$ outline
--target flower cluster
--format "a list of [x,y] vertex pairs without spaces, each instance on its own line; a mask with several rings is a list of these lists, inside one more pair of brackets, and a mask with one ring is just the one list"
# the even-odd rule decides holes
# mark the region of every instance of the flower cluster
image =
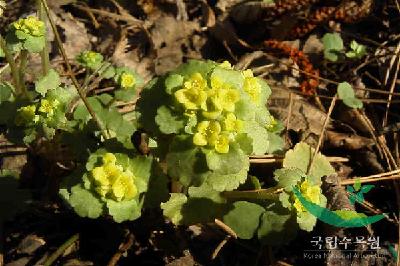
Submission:
[[[300,186],[300,191],[305,198],[313,203],[318,204],[320,204],[320,201],[321,189],[319,185],[313,185],[308,182],[307,179],[301,183]],[[297,212],[306,212],[306,210],[298,198],[296,198],[293,205]]]
[[[234,141],[236,135],[241,132],[243,125],[243,121],[237,118],[234,112],[237,104],[241,98],[240,88],[237,88],[229,83],[225,82],[221,77],[215,76],[208,78],[197,72],[188,77],[183,83],[180,89],[176,90],[174,94],[176,101],[181,104],[187,116],[197,116],[197,122],[193,139],[193,143],[198,146],[204,146],[213,148],[220,153],[227,153],[229,150],[229,143]],[[251,70],[247,70],[242,72],[244,78],[243,89],[249,96],[252,101],[258,105],[260,103],[261,87]],[[219,66],[226,69],[232,69],[228,62],[224,62]]]
[[119,77],[119,86],[123,89],[128,89],[134,87],[136,83],[136,79],[134,75],[130,73],[127,72],[123,72]]
[[47,99],[42,99],[39,103],[21,107],[17,110],[17,114],[14,121],[17,126],[21,126],[26,125],[35,124],[39,122],[41,118],[44,120],[48,120],[53,118],[56,111],[59,106],[60,102],[56,99],[51,100]]
[[101,65],[103,61],[103,56],[99,53],[92,51],[84,51],[77,56],[76,60],[85,67],[90,69],[94,70],[98,69]]
[[124,171],[123,167],[117,163],[117,159],[114,154],[110,153],[106,153],[102,159],[102,165],[96,167],[91,170],[91,177],[93,178],[94,182],[95,191],[102,197],[110,197],[119,202],[123,200],[130,200],[134,198],[138,193],[137,188],[134,183],[135,177],[131,171],[127,170]]
[[14,28],[16,31],[16,37],[21,36],[18,32],[18,31],[26,35],[36,37],[44,36],[45,31],[45,27],[44,22],[40,21],[37,17],[32,16],[28,16],[30,17],[20,19],[12,24]]

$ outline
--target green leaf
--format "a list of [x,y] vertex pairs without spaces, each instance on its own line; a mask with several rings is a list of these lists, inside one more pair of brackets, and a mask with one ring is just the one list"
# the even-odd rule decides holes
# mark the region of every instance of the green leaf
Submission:
[[45,45],[46,38],[43,36],[36,37],[30,36],[24,41],[23,46],[23,48],[27,50],[31,53],[38,53],[42,51]]
[[265,212],[264,208],[257,204],[244,201],[238,201],[233,204],[233,209],[223,216],[223,222],[227,225],[237,234],[239,238],[246,239],[251,239],[254,235],[258,228],[260,223],[260,219],[261,215]]
[[315,226],[317,222],[317,218],[307,211],[303,212],[301,212],[297,214],[297,222],[299,225],[300,229],[304,230],[308,232],[311,232]]
[[363,103],[358,99],[355,96],[354,90],[350,84],[346,82],[343,82],[339,84],[337,90],[339,99],[343,99],[343,103],[352,108],[361,108],[363,107]]
[[0,58],[6,57],[5,56],[5,54],[2,48],[0,46]]
[[183,82],[183,76],[176,74],[170,74],[165,80],[165,84],[166,92],[169,94],[173,94],[175,91],[176,90],[182,86]]
[[80,185],[72,187],[70,196],[69,197],[69,202],[74,209],[77,214],[82,217],[97,218],[103,213],[103,205],[98,198],[94,196],[91,192],[85,189]]
[[157,109],[157,115],[155,118],[156,123],[159,125],[159,128],[162,133],[167,134],[179,133],[179,132],[184,126],[184,125],[183,121],[179,119],[180,118],[172,114],[171,110],[167,107],[163,105]]
[[361,187],[361,183],[359,178],[358,177],[355,181],[354,185],[353,186],[355,190],[355,191],[359,191]]
[[[283,168],[296,168],[300,170],[306,174],[314,154],[315,150],[307,144],[303,142],[299,142],[293,149],[288,151],[285,156],[283,163]],[[320,184],[321,177],[335,173],[335,171],[329,162],[327,158],[320,153],[318,153],[309,171],[308,175],[311,179],[314,184]]]
[[202,186],[198,187],[189,187],[188,192],[189,196],[192,198],[206,198],[216,203],[222,203],[220,204],[226,203],[226,199],[222,197],[220,192],[213,189],[207,184],[203,184]]
[[324,47],[324,57],[329,60],[333,62],[337,61],[344,47],[343,45],[343,41],[341,37],[338,33],[326,33],[323,37],[322,39]]
[[196,60],[190,60],[186,63],[180,65],[177,69],[170,73],[173,74],[178,74],[182,76],[190,76],[195,73],[200,73],[203,77],[207,76],[210,72],[217,64],[214,62],[210,60],[206,61]]
[[181,214],[182,206],[187,202],[187,198],[184,194],[178,193],[171,193],[171,197],[170,198],[167,202],[163,203],[161,203],[161,208],[163,211],[164,216],[165,216],[171,220],[173,224],[178,225],[182,223],[183,217],[182,212]]
[[132,221],[140,217],[141,213],[141,209],[138,203],[135,199],[133,199],[129,201],[123,201],[119,202],[112,200],[107,200],[107,203],[106,203],[109,213],[113,218],[116,222],[120,223],[128,220]]
[[366,53],[366,46],[362,45],[358,43],[354,40],[353,40],[350,45],[351,51],[347,52],[346,55],[349,58],[359,59],[363,57]]
[[253,141],[253,153],[256,155],[261,155],[265,154],[269,147],[270,142],[269,144],[268,132],[265,128],[261,126],[256,122],[249,122],[245,123],[245,128],[244,130],[247,134]]
[[231,145],[228,153],[223,154],[219,153],[214,150],[206,149],[202,149],[206,155],[207,164],[209,169],[214,171],[217,174],[225,175],[230,174],[235,174],[241,171],[244,167],[245,163],[248,159],[247,157],[239,147],[238,145]]
[[242,169],[237,173],[233,174],[228,174],[224,175],[217,173],[211,173],[207,178],[207,182],[214,190],[219,191],[229,191],[233,190],[237,188],[246,181],[250,163],[247,159]]
[[263,245],[268,245],[277,246],[288,243],[291,240],[296,236],[296,232],[298,228],[296,221],[291,213],[286,209],[278,208],[280,209],[275,208],[274,210],[264,212],[261,217],[260,225],[257,231],[258,238]]
[[50,90],[56,89],[61,83],[59,75],[54,69],[50,69],[47,75],[40,78],[39,80],[35,82],[35,88],[36,92],[37,92],[43,96]]
[[200,186],[203,182],[205,178],[209,173],[205,156],[200,150],[200,149],[194,146],[191,137],[183,136],[176,136],[170,146],[170,150],[166,158],[167,163],[168,167],[168,175],[174,178],[179,180],[184,186],[188,186],[192,185],[196,186]]
[[220,67],[215,67],[211,75],[211,77],[217,77],[223,81],[223,82],[228,84],[234,87],[235,88],[239,89],[243,87],[244,79],[243,74],[242,76],[241,72],[235,70],[227,69]]
[[5,81],[0,83],[0,104],[5,101],[11,100],[10,99],[14,90],[13,86],[8,82]]
[[135,87],[127,89],[122,89],[122,88],[115,91],[114,96],[116,100],[125,101],[125,102],[132,101],[136,96],[136,91]]
[[297,168],[281,168],[283,169],[279,169],[274,172],[274,179],[278,182],[278,186],[284,188],[286,192],[287,191],[291,191],[293,186],[296,186],[302,179],[305,175],[303,171],[302,171]]

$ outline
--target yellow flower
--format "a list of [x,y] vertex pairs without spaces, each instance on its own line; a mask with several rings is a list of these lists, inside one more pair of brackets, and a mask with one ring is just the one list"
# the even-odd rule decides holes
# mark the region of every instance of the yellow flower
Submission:
[[20,19],[17,21],[13,23],[14,28],[23,32],[31,36],[38,37],[43,36],[45,31],[44,24],[43,22],[38,19],[39,18],[32,16],[30,16],[24,19]]
[[91,171],[91,175],[94,181],[94,188],[97,193],[103,197],[110,195],[113,199],[118,201],[125,200],[129,200],[133,198],[137,195],[137,189],[134,183],[135,176],[128,170],[124,171],[123,166],[116,164],[117,160],[116,156],[111,153],[107,153],[102,157],[103,165],[96,167]]
[[41,103],[39,108],[38,111],[45,114],[48,118],[53,116],[55,111],[59,104],[59,101],[56,99],[55,99],[51,101],[46,99],[42,99],[44,100],[41,100]]
[[265,127],[268,131],[272,131],[278,124],[277,120],[272,116],[271,115],[270,121]]
[[207,82],[203,78],[200,73],[194,73],[191,78],[184,83],[183,88],[175,92],[174,95],[178,102],[184,105],[185,109],[193,110],[198,109],[206,109],[207,92],[205,91],[207,88]]
[[124,89],[132,88],[135,84],[136,83],[136,79],[135,79],[134,75],[133,75],[129,73],[122,73],[122,75],[120,77],[120,86]]
[[[320,203],[320,197],[321,191],[320,186],[316,185],[310,185],[308,181],[306,180],[301,183],[300,187],[300,191],[305,198],[313,203],[318,204]],[[305,212],[306,210],[300,201],[296,198],[293,206],[295,207],[298,212]]]
[[258,81],[257,78],[253,77],[246,77],[244,81],[243,89],[247,92],[251,99],[254,103],[259,104],[261,92],[261,86]]
[[223,109],[229,112],[233,112],[235,109],[235,104],[239,101],[240,97],[240,96],[239,92],[235,89],[234,89],[228,88],[230,89],[221,89],[219,93],[219,98],[221,102]]
[[124,199],[126,200],[130,200],[134,198],[137,194],[137,189],[133,181],[134,177],[132,173],[128,171],[126,171],[118,176],[118,177],[113,184],[111,189],[112,195],[115,199],[115,200],[120,201]]
[[215,143],[215,150],[220,153],[228,153],[229,149],[229,138],[226,134],[222,134],[220,135],[219,135]]
[[247,78],[254,77],[254,75],[251,69],[247,69],[243,71],[242,70],[242,74],[244,78]]
[[116,158],[114,154],[110,153],[106,153],[103,157],[102,159],[104,164],[115,164],[117,159]]
[[36,106],[34,105],[29,105],[20,108],[17,110],[17,114],[15,119],[15,123],[17,126],[21,126],[24,124],[26,124],[32,122],[37,123],[39,120],[39,116],[35,114],[36,110]]
[[207,87],[207,82],[202,76],[200,73],[194,73],[188,80],[184,82],[183,87],[185,89],[186,89],[205,90]]
[[207,91],[206,109],[202,112],[203,116],[209,119],[216,119],[222,112],[223,108],[219,97],[218,90],[214,89],[212,89]]
[[195,133],[193,139],[193,143],[198,146],[204,146],[208,145],[213,146],[217,140],[221,131],[221,127],[218,121],[201,121],[197,126],[197,133]]
[[235,104],[239,101],[240,97],[240,92],[235,89],[234,89],[228,84],[223,82],[219,77],[214,76],[212,77],[211,78],[211,89],[208,93],[210,97],[214,98],[214,103],[215,101],[218,105],[218,109],[223,109],[229,112],[233,112],[235,108]]
[[92,51],[84,51],[77,56],[77,61],[83,65],[83,66],[91,69],[94,70],[100,67],[100,66],[103,61],[103,56],[99,53]]
[[236,118],[236,116],[232,113],[228,113],[224,121],[223,122],[224,130],[228,131],[233,132],[239,133],[243,127],[243,121]]
[[226,61],[224,61],[220,64],[218,65],[221,67],[225,69],[233,69],[233,68],[230,62],[225,60]]

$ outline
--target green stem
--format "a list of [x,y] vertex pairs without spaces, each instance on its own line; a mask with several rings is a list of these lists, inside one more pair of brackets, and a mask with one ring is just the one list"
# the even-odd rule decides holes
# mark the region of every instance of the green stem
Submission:
[[13,80],[14,86],[16,90],[17,95],[21,94],[22,91],[21,91],[19,83],[19,79],[18,68],[11,53],[8,48],[6,44],[6,42],[2,36],[0,34],[0,46],[3,51],[5,55],[6,60],[10,66],[12,78]]
[[28,54],[29,54],[27,50],[22,50],[20,54],[20,65],[18,70],[19,74],[18,75],[20,87],[22,94],[27,98],[29,98],[29,95],[26,88],[25,81],[25,74],[26,68],[28,61]]
[[84,93],[79,83],[75,77],[64,48],[61,39],[54,22],[50,15],[50,11],[46,0],[39,0],[41,1],[47,16],[49,22],[51,26],[54,33],[57,44],[66,65],[69,74],[74,86],[77,91],[79,96],[82,100],[89,113],[92,117],[94,121],[97,125],[104,139],[109,139],[110,137],[108,133],[102,123],[98,118],[95,112],[91,106]]
[[79,239],[79,234],[76,234],[71,237],[58,248],[55,252],[51,254],[51,256],[47,258],[48,259],[44,262],[44,266],[49,266],[53,264],[64,252],[64,251]]
[[271,187],[273,188],[244,191],[230,191],[222,192],[222,196],[226,198],[233,199],[245,198],[248,199],[263,199],[274,200],[278,199],[279,195],[283,190],[283,189],[275,187]]
[[[43,75],[47,75],[49,71],[50,67],[49,50],[49,45],[47,37],[47,32],[44,33],[45,41],[44,49],[41,51],[40,56],[41,54],[42,71]],[[40,0],[36,0],[37,9],[40,20],[44,22],[46,25],[46,13],[42,4]]]

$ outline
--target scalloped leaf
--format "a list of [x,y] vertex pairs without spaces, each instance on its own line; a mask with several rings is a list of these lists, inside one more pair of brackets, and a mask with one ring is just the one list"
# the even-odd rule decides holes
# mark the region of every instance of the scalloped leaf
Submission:
[[179,180],[184,186],[188,186],[192,185],[196,186],[200,186],[203,182],[205,178],[209,173],[209,171],[204,153],[201,152],[201,150],[193,145],[191,137],[183,136],[176,136],[170,146],[170,150],[166,157],[168,168],[168,175],[174,178]]
[[178,225],[182,223],[183,217],[182,212],[181,214],[182,206],[187,202],[187,198],[184,194],[178,193],[171,193],[171,197],[170,198],[167,202],[163,203],[160,205],[164,215],[165,216],[171,220],[173,224]]
[[260,241],[263,245],[269,245],[276,246],[288,243],[290,241],[295,238],[298,227],[293,215],[286,209],[278,208],[272,209],[274,210],[264,212],[261,217],[260,225],[257,231],[257,236]]
[[141,208],[138,203],[134,198],[133,200],[127,201],[123,201],[119,202],[112,200],[108,200],[106,204],[108,209],[109,214],[113,217],[114,221],[120,223],[127,220],[132,221],[140,217],[141,213]]
[[247,175],[249,168],[250,163],[247,159],[242,169],[237,173],[233,174],[228,174],[224,175],[216,173],[211,173],[207,178],[207,184],[209,184],[214,190],[219,191],[230,191],[235,189],[239,187],[240,185],[245,183],[247,178]]
[[302,171],[297,168],[281,168],[283,169],[279,169],[274,172],[274,179],[278,182],[278,186],[284,188],[286,192],[287,191],[291,191],[293,186],[297,185],[302,179],[305,175],[303,171]]
[[85,189],[81,185],[77,185],[71,188],[71,193],[69,196],[69,202],[74,209],[77,214],[82,217],[97,218],[103,213],[103,205],[98,198],[94,196],[91,192]]
[[233,209],[223,216],[223,222],[227,225],[237,234],[239,238],[246,239],[251,239],[254,235],[258,228],[260,223],[260,219],[261,215],[265,212],[264,208],[257,204],[244,201],[238,201],[233,204]]
[[167,107],[163,105],[157,109],[157,116],[155,117],[155,121],[159,127],[160,131],[165,134],[169,134],[178,133],[184,126],[184,121],[179,119],[180,118],[174,115],[173,115],[171,110]]
[[176,90],[182,86],[184,78],[181,75],[177,74],[170,74],[165,80],[165,88],[167,93],[169,94],[173,94]]
[[262,155],[266,153],[268,149],[270,144],[269,139],[269,135],[267,130],[256,122],[249,122],[245,123],[245,128],[244,130],[247,134],[253,141],[253,153],[256,155]]
[[233,144],[234,145],[230,145],[229,152],[224,154],[219,153],[214,150],[207,149],[203,149],[204,154],[205,152],[208,168],[213,171],[217,174],[226,175],[231,174],[235,174],[241,171],[245,165],[245,163],[248,158],[238,146]]
[[341,37],[338,33],[327,33],[323,36],[322,40],[324,47],[324,57],[330,61],[335,62],[339,59],[339,55],[340,55],[344,48],[343,41]]
[[35,83],[35,88],[36,92],[37,92],[43,96],[47,93],[47,91],[55,89],[60,86],[61,82],[59,74],[53,69],[50,69],[48,73],[37,81]]
[[[307,173],[308,168],[314,154],[315,150],[310,146],[304,142],[300,142],[291,150],[287,152],[283,161],[283,168],[296,168],[300,170],[305,173]],[[320,184],[321,177],[329,175],[335,173],[334,168],[330,164],[327,158],[320,153],[318,153],[312,165],[308,174],[314,184]]]

